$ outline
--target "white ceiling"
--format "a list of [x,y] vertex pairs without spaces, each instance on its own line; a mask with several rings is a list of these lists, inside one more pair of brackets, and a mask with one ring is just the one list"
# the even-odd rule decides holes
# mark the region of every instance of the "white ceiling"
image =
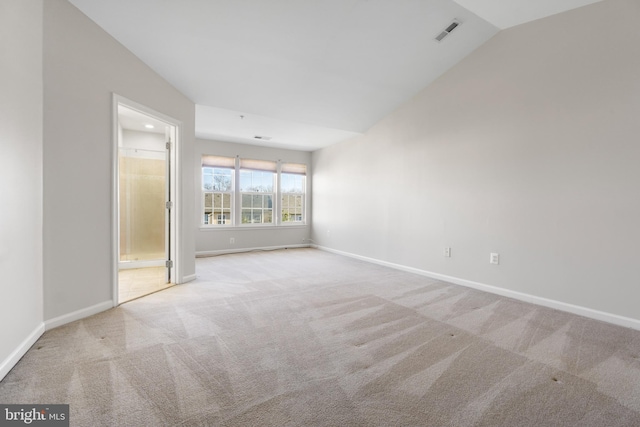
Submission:
[[563,12],[590,4],[598,2],[603,0],[454,0],[460,5],[501,29],[504,29],[538,19]]
[[[196,103],[196,136],[204,138],[306,150],[315,150],[361,133],[416,94],[500,30],[600,0],[186,0],[177,1],[146,0],[68,0],[183,93]],[[433,39],[455,19],[462,24],[440,43]],[[270,141],[254,139],[255,135],[272,137]]]

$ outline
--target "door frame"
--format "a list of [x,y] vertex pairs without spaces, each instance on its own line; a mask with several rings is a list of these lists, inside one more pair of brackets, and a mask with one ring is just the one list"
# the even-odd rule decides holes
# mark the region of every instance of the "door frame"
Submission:
[[118,295],[119,285],[118,275],[119,271],[120,247],[119,241],[120,237],[119,220],[120,211],[119,200],[119,127],[118,106],[121,105],[164,122],[175,128],[175,141],[171,142],[168,157],[171,178],[169,182],[169,191],[171,195],[172,207],[169,211],[169,231],[171,238],[168,250],[169,258],[174,262],[171,271],[171,283],[176,284],[182,283],[181,246],[182,239],[179,225],[181,221],[180,214],[182,201],[181,188],[180,158],[182,135],[182,122],[139,103],[117,94],[113,92],[112,101],[112,230],[112,299],[114,308],[120,304]]

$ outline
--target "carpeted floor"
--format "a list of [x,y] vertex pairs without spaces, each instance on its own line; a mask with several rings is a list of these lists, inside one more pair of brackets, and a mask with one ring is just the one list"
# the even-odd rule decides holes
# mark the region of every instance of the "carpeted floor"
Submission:
[[315,250],[299,249],[220,256],[197,260],[198,280],[145,297],[92,317],[46,332],[0,384],[0,403],[70,403],[72,426],[610,426],[640,426],[640,336],[639,332]]

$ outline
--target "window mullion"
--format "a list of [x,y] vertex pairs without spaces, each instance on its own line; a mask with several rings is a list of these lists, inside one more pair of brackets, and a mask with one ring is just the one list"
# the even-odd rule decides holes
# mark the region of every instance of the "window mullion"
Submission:
[[237,226],[241,225],[241,207],[242,197],[240,193],[240,159],[238,154],[235,159],[234,180],[233,187],[234,185],[234,196],[232,202],[234,206],[232,210],[233,220],[233,225]]
[[273,203],[273,212],[272,212],[274,224],[278,226],[282,224],[281,217],[282,213],[281,208],[282,210],[281,196],[282,198],[281,187],[281,176],[282,164],[280,160],[278,160],[276,170],[276,186],[274,187],[275,191]]

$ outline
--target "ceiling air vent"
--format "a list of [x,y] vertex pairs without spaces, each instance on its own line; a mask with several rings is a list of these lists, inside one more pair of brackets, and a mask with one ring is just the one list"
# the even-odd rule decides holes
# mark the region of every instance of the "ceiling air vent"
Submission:
[[273,137],[263,136],[256,135],[255,137],[254,135],[254,139],[262,140],[266,141],[270,141],[272,138]]
[[462,23],[458,22],[460,21],[454,20],[451,24],[438,35],[435,39],[436,41],[440,42],[446,37]]

